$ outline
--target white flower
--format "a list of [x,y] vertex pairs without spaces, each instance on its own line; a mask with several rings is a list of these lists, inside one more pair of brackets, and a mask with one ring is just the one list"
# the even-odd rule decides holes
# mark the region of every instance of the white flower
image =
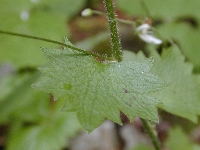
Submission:
[[91,9],[89,8],[85,9],[81,12],[81,14],[84,18],[85,17],[91,16],[93,13]]
[[157,38],[152,35],[152,31],[150,31],[151,26],[148,24],[143,24],[141,25],[136,29],[140,38],[144,41],[148,43],[159,44],[163,43],[161,42],[163,41]]

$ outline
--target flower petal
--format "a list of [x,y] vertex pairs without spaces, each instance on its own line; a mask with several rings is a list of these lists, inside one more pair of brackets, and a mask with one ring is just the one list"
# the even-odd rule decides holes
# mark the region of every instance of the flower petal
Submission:
[[140,32],[144,30],[146,31],[150,29],[152,27],[148,24],[144,24],[140,25],[138,28],[137,26],[137,31]]
[[144,41],[148,43],[158,44],[156,45],[158,45],[162,43],[162,40],[159,39],[151,35],[147,34],[139,34],[139,37]]

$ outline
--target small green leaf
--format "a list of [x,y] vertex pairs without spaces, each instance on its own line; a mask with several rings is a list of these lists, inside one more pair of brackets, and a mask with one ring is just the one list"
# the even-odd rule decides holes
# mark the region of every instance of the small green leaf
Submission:
[[[106,118],[121,125],[120,111],[127,115],[131,121],[137,116],[154,121],[158,121],[157,110],[155,106],[158,105],[159,101],[148,94],[161,89],[167,84],[160,79],[160,78],[150,73],[149,71],[152,65],[153,59],[147,59],[141,62],[131,62],[109,63],[101,63],[99,62],[91,56],[87,56],[68,48],[63,50],[55,49],[42,49],[43,53],[48,59],[51,64],[50,66],[39,68],[43,75],[43,77],[36,83],[32,86],[34,87],[53,94],[56,99],[60,98],[65,100],[66,103],[62,110],[69,111],[77,111],[77,117],[82,126],[89,131],[91,131],[100,125],[104,120]],[[65,44],[70,44],[68,40]]]

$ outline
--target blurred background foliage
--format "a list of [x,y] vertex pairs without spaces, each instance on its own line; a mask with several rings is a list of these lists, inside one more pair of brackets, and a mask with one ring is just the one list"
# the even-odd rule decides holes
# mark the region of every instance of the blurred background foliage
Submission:
[[200,52],[199,50],[200,46],[199,38],[200,32],[200,13],[199,15],[200,2],[197,0],[192,1],[191,3],[186,0],[170,0],[166,1],[162,0],[159,1],[155,0],[150,1],[146,0],[117,0],[117,6],[129,15],[139,17],[149,17],[153,19],[152,21],[153,25],[164,41],[173,40],[180,48],[188,60],[194,64],[195,69],[200,70],[200,58],[199,60]]
[[[0,143],[1,149],[16,150],[48,150],[73,149],[70,141],[73,136],[76,145],[81,143],[77,138],[84,133],[76,118],[75,113],[68,113],[59,111],[64,102],[60,101],[54,101],[53,96],[33,89],[31,88],[31,84],[35,82],[40,75],[36,68],[43,65],[47,62],[40,50],[40,47],[58,48],[58,45],[47,43],[46,42],[4,35],[0,35]],[[200,71],[200,15],[199,11],[200,5],[200,0],[174,0],[115,0],[117,14],[119,18],[135,21],[139,20],[151,24],[155,29],[155,34],[163,40],[163,44],[158,46],[147,44],[140,40],[135,34],[132,26],[119,23],[119,30],[121,37],[122,50],[126,50],[123,55],[125,61],[132,60],[140,60],[153,55],[158,62],[162,59],[163,66],[154,65],[152,71],[156,74],[162,75],[167,78],[168,73],[159,72],[159,68],[164,67],[165,58],[168,65],[171,60],[166,55],[176,56],[178,60],[186,61],[181,57],[185,57],[187,63],[179,61],[172,62],[167,68],[177,67],[181,66],[179,72],[174,71],[174,75],[176,80],[180,79],[192,86],[191,80],[195,78],[196,83],[200,85],[200,79],[199,75]],[[104,8],[102,0],[12,0],[0,0],[0,30],[8,31],[52,39],[58,41],[63,41],[63,37],[66,36],[77,46],[84,49],[97,52],[101,54],[111,54],[108,30],[106,18],[103,16],[94,15],[84,19],[80,14],[83,9],[90,8],[104,12]],[[171,150],[198,150],[200,141],[200,130],[198,124],[194,125],[187,120],[162,111],[160,112],[161,118],[160,123],[157,127],[159,137],[162,143],[163,147],[167,147]],[[126,132],[127,126],[120,127],[115,124],[113,134],[117,132],[118,147],[113,148],[117,150],[126,149],[142,150],[149,149],[152,145],[147,141],[146,144],[144,138],[138,141],[138,143],[144,143],[137,146],[130,145],[135,139],[128,134],[136,135],[135,132]],[[140,123],[136,120],[131,124],[132,130],[137,128],[139,136],[143,137],[145,133],[141,128]],[[191,117],[187,111],[181,114],[186,118],[192,120],[197,120],[196,113]],[[105,128],[101,127],[90,135],[103,133]],[[179,50],[174,53],[171,47],[172,43],[176,44]],[[176,99],[187,101],[187,95],[180,98],[174,94]],[[97,146],[92,142],[87,142],[87,144],[96,146],[96,149],[102,149],[102,146]],[[123,124],[129,124],[126,117],[122,115]],[[94,147],[80,146],[82,150],[87,149],[94,149]],[[198,106],[197,102],[200,98],[199,92],[197,97],[195,97],[196,102],[193,104]],[[182,71],[187,70],[188,74],[182,78]],[[184,102],[179,109],[187,109]],[[195,85],[193,89],[200,91],[199,86]],[[180,84],[175,86],[176,89],[185,86]],[[168,108],[160,107],[168,112]],[[171,97],[166,93],[165,98]],[[175,111],[174,114],[182,116]],[[198,108],[194,108],[199,112]],[[106,144],[102,142],[100,145]],[[176,92],[175,90],[170,92]]]
[[[82,9],[85,3],[84,0],[76,0],[76,2],[73,0],[21,0],[13,1],[1,0],[0,11],[1,15],[0,16],[1,23],[0,28],[3,30],[32,35],[40,37],[48,38],[54,40],[61,41],[64,36],[70,36],[69,27],[67,24],[68,21]],[[23,38],[11,37],[13,38],[7,36],[1,35],[1,50],[0,61],[9,61],[15,64],[16,67],[20,67],[26,65],[40,65],[45,62],[44,58],[41,54],[39,47],[55,47],[55,45],[44,42],[32,40],[28,40]],[[19,43],[23,43],[22,45]]]

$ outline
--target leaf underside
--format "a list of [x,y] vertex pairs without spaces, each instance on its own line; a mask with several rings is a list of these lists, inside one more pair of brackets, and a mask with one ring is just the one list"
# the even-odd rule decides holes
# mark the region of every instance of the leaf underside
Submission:
[[[91,131],[100,125],[104,120],[106,118],[121,125],[120,111],[124,113],[131,121],[137,116],[154,121],[158,122],[157,110],[155,106],[160,102],[149,94],[161,89],[167,84],[156,76],[149,72],[154,58],[152,58],[139,62],[100,63],[92,56],[86,55],[68,48],[63,49],[65,50],[55,49],[41,49],[50,62],[49,66],[38,68],[43,73],[43,77],[38,82],[33,85],[33,87],[53,94],[56,100],[59,98],[67,101],[63,107],[63,111],[76,111],[78,120],[86,130]],[[71,44],[67,39],[65,44]]]

